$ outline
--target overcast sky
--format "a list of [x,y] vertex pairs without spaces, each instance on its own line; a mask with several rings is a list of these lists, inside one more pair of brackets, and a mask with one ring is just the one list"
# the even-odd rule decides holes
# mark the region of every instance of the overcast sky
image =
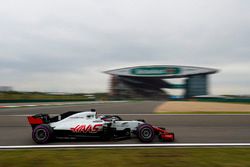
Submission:
[[6,1],[2,0],[0,7],[0,85],[6,85],[13,86],[15,90],[34,91],[92,92],[108,91],[109,76],[101,72],[103,71],[118,68],[137,65],[167,64],[200,66],[218,68],[221,72],[211,76],[211,94],[250,94],[250,0],[244,0],[152,0],[78,0],[70,0],[66,1],[60,0],[24,0]]

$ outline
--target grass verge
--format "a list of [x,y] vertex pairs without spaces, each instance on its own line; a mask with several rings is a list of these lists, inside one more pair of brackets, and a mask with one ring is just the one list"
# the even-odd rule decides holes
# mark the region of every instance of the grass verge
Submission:
[[76,167],[81,166],[89,166],[106,167],[114,166],[119,167],[138,166],[149,167],[154,166],[177,167],[190,166],[194,167],[198,166],[207,167],[215,166],[220,167],[220,166],[235,167],[245,167],[250,165],[250,148],[152,148],[138,149],[132,148],[134,149],[82,149],[38,150],[6,150],[0,151],[0,167],[7,167],[16,166],[23,167],[44,167],[42,166],[50,167],[61,166],[59,167],[72,166]]
[[67,94],[61,93],[63,94],[57,94],[41,92],[19,92],[11,91],[9,92],[0,92],[0,103],[5,103],[28,102],[52,102],[71,101],[84,101],[103,100],[108,100],[108,94],[106,93],[97,93],[87,94],[83,93]]

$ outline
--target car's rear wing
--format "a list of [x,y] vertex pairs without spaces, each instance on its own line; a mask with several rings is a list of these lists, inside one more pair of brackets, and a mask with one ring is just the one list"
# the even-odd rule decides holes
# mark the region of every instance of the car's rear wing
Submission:
[[38,125],[42,124],[46,124],[50,122],[50,119],[48,114],[37,114],[35,115],[26,117],[28,118],[28,120],[29,124],[33,127],[32,128],[36,127]]

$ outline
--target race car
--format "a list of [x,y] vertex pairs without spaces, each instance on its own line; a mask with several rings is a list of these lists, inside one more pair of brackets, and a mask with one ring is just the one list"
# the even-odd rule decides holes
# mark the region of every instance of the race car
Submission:
[[70,139],[93,138],[98,138],[104,140],[108,140],[120,138],[129,138],[133,136],[137,137],[141,142],[152,142],[156,135],[162,141],[174,141],[174,134],[167,131],[163,128],[150,125],[143,120],[132,120],[130,121],[122,120],[122,118],[117,115],[102,115],[98,116],[94,108],[89,111],[71,111],[52,117],[47,114],[37,114],[32,116],[28,116],[28,121],[32,128],[32,137],[35,142],[39,144],[44,144],[49,142],[55,139]]

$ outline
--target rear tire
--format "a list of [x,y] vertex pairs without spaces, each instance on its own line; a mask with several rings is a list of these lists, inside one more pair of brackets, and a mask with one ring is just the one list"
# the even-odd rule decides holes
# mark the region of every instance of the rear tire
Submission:
[[32,137],[34,141],[38,144],[45,144],[49,142],[53,137],[53,130],[50,126],[46,124],[41,124],[43,125],[39,125],[34,128],[32,132]]
[[138,139],[142,142],[152,142],[154,140],[155,134],[154,130],[152,126],[148,124],[142,124],[138,126],[137,131],[137,135]]

